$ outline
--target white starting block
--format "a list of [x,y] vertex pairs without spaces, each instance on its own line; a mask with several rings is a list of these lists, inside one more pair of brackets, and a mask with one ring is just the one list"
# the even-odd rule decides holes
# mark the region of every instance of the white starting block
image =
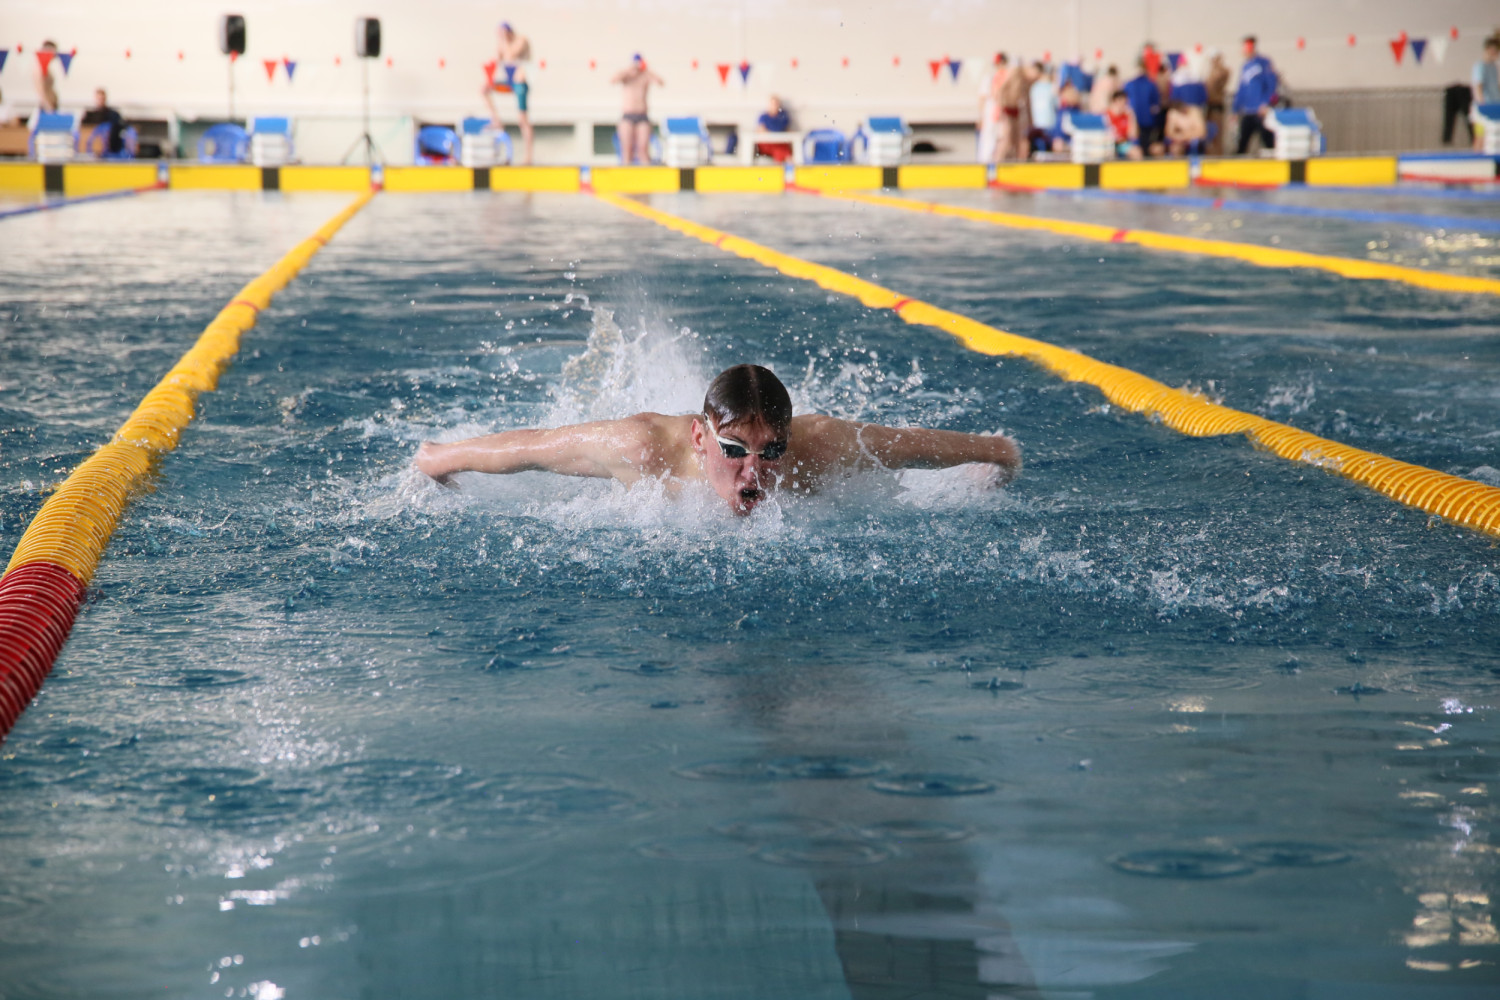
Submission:
[[290,119],[285,117],[257,117],[251,119],[249,128],[251,163],[260,167],[278,167],[291,163],[293,156]]
[[1069,138],[1070,159],[1073,163],[1090,164],[1101,163],[1115,159],[1115,144],[1109,124],[1102,115],[1074,111],[1064,113],[1062,117],[1062,130]]
[[30,140],[31,154],[38,162],[46,164],[67,162],[74,158],[78,136],[78,117],[71,113],[38,112],[33,118]]
[[1323,139],[1319,123],[1311,110],[1303,108],[1293,109],[1271,109],[1264,117],[1264,126],[1274,134],[1274,157],[1281,160],[1303,160],[1323,153]]
[[1500,104],[1476,104],[1471,111],[1471,118],[1477,129],[1482,129],[1481,152],[1490,156],[1500,156]]
[[508,165],[512,161],[513,149],[509,135],[502,129],[494,129],[486,118],[471,117],[463,120],[460,131],[460,150],[459,161],[464,167],[481,168]]
[[663,135],[663,161],[666,166],[681,168],[699,166],[711,162],[712,149],[707,128],[699,116],[687,117],[666,118]]
[[900,117],[871,117],[861,124],[850,141],[851,157],[855,162],[882,167],[896,166],[909,161],[911,150],[911,131]]

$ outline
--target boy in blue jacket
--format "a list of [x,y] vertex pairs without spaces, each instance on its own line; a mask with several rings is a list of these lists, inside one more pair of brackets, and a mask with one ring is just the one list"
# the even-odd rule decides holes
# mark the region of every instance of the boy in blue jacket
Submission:
[[1252,136],[1259,135],[1262,147],[1269,148],[1274,145],[1274,136],[1265,126],[1263,118],[1277,97],[1278,77],[1270,60],[1258,54],[1256,36],[1250,35],[1243,39],[1243,49],[1246,60],[1241,69],[1233,103],[1233,112],[1239,115],[1239,135],[1237,152],[1241,155],[1246,154]]

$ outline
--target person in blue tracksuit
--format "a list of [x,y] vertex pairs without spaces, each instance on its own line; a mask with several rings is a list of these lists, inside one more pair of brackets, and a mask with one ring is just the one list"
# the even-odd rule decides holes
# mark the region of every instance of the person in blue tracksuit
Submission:
[[1122,89],[1126,96],[1137,123],[1140,146],[1149,155],[1159,155],[1162,147],[1162,134],[1164,122],[1162,111],[1160,90],[1147,71],[1144,58],[1137,62],[1141,72],[1135,77],[1125,83]]
[[1245,61],[1241,68],[1232,108],[1233,112],[1239,116],[1239,136],[1237,152],[1242,155],[1247,152],[1252,136],[1259,136],[1263,147],[1270,148],[1274,143],[1274,137],[1264,123],[1264,117],[1277,96],[1278,77],[1270,60],[1258,54],[1256,37],[1252,35],[1243,38]]

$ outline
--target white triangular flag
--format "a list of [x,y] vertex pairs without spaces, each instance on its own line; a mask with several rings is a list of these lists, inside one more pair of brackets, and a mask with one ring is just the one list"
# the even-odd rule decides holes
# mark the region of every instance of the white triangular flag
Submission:
[[971,55],[963,58],[963,72],[977,83],[985,81],[988,77],[992,69],[992,63],[983,56]]
[[1442,36],[1434,35],[1428,39],[1428,46],[1434,61],[1439,64],[1444,62],[1449,43],[1449,38]]

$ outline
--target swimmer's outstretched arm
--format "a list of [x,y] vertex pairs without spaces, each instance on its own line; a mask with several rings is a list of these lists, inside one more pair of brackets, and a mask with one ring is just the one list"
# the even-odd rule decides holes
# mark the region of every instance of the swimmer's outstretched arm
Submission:
[[987,463],[998,467],[1005,483],[1011,481],[1021,470],[1021,451],[1014,440],[1002,434],[987,435],[923,428],[899,428],[847,421],[821,415],[801,418],[810,424],[802,431],[794,420],[794,443],[805,434],[820,443],[818,450],[827,464],[859,468],[879,465],[891,469],[937,469],[972,463]]
[[447,482],[452,475],[466,471],[505,475],[525,471],[544,471],[573,476],[621,479],[628,483],[644,475],[659,475],[662,469],[659,427],[648,414],[622,420],[593,422],[550,429],[529,429],[508,431],[446,444],[423,442],[414,461],[418,469],[439,482]]

